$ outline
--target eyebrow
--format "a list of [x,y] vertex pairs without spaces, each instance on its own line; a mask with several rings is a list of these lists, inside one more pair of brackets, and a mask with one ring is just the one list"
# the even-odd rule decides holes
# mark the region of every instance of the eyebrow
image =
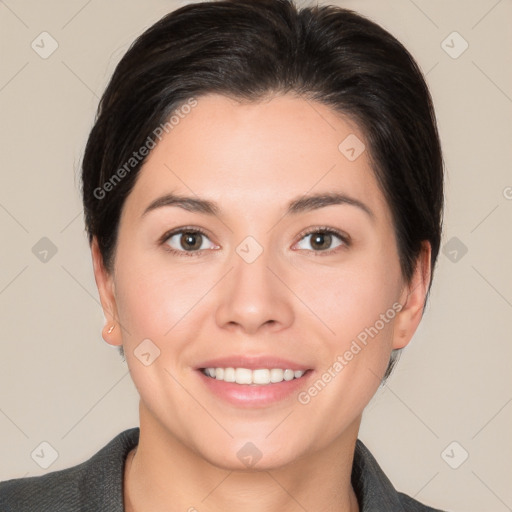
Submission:
[[[297,214],[307,212],[334,205],[348,205],[356,207],[367,214],[373,220],[375,220],[375,214],[366,204],[356,199],[341,193],[321,193],[319,194],[303,196],[292,200],[288,204],[286,214],[297,215]],[[219,215],[222,212],[217,203],[209,200],[170,193],[159,197],[149,204],[142,214],[142,217],[152,211],[162,207],[175,206],[191,212],[215,216]]]

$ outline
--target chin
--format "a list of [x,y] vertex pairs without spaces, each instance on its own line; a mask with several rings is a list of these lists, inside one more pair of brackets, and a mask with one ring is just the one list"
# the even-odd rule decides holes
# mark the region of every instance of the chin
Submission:
[[246,436],[242,437],[235,437],[225,442],[216,442],[210,439],[207,445],[203,443],[195,448],[196,453],[199,457],[218,468],[230,471],[242,471],[255,472],[276,469],[294,462],[299,454],[299,449],[290,442],[271,442],[260,434],[250,438]]
[[292,454],[286,455],[275,453],[263,452],[248,443],[242,446],[240,456],[230,457],[226,457],[226,454],[211,454],[211,456],[203,453],[203,458],[217,468],[228,471],[246,472],[248,473],[275,470],[294,462],[296,457]]

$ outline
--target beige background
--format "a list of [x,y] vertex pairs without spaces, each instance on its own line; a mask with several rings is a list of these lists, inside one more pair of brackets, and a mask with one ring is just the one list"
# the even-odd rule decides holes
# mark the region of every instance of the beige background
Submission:
[[[78,184],[79,164],[98,100],[116,63],[135,37],[164,14],[187,2],[100,0],[0,0],[1,69],[0,74],[1,143],[0,160],[0,220],[2,239],[0,274],[0,319],[2,331],[0,366],[0,479],[37,475],[79,463],[90,457],[120,431],[138,424],[137,395],[121,357],[100,338],[103,322],[84,230]],[[512,206],[511,142],[512,138],[512,4],[510,0],[391,0],[336,1],[371,17],[393,33],[409,48],[426,74],[437,109],[446,165],[446,210],[443,246],[430,301],[422,324],[387,385],[378,392],[367,409],[360,434],[397,488],[428,504],[459,512],[512,510],[512,443],[511,439],[512,407],[511,359],[512,267],[510,263]],[[46,471],[31,458],[31,453],[40,453],[45,440],[59,455]],[[42,237],[50,239],[58,251],[43,263],[32,250]],[[37,37],[46,30],[59,46],[46,60],[30,47],[45,37],[45,49],[51,48],[48,36]],[[457,58],[451,57],[463,49],[464,39],[470,46]],[[461,462],[466,450],[470,457],[456,469],[451,468]],[[51,457],[52,449],[44,445],[45,457]]]

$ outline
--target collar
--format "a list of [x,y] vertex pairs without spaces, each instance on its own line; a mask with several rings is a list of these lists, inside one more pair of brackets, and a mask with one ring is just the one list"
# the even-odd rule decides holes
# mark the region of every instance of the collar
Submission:
[[[424,505],[404,494],[396,491],[392,484],[368,449],[361,440],[357,439],[355,448],[351,478],[352,485],[358,500],[360,512],[443,512]],[[123,512],[123,487],[124,465],[128,452],[138,444],[140,432],[139,426],[120,433],[92,458],[84,479],[82,490],[87,491],[93,489],[102,491],[94,493],[94,503],[90,504],[90,510],[109,510],[109,512]]]

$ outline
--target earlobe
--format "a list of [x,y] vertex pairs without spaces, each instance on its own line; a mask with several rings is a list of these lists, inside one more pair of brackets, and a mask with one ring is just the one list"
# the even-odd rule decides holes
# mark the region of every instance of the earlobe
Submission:
[[106,319],[106,323],[102,331],[102,335],[105,341],[112,345],[122,345],[120,329],[115,330],[115,326],[118,321],[117,307],[116,305],[114,283],[112,275],[106,270],[96,237],[94,237],[91,246],[91,250],[94,274],[104,315]]
[[415,270],[410,283],[404,287],[400,302],[402,309],[395,318],[393,341],[393,349],[400,349],[404,347],[409,343],[421,320],[431,277],[431,244],[427,241],[423,241],[420,254],[417,259]]

